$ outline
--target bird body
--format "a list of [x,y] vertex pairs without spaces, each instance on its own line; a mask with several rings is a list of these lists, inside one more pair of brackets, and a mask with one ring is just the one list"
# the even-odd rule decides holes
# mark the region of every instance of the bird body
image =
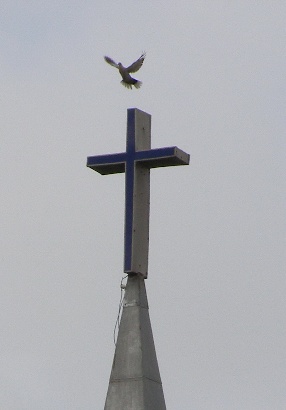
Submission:
[[137,60],[128,67],[124,67],[120,62],[116,63],[114,60],[107,56],[104,57],[105,61],[109,64],[118,69],[120,74],[122,78],[121,84],[125,86],[127,88],[132,89],[132,84],[135,88],[139,89],[141,87],[142,83],[142,82],[134,78],[129,74],[138,71],[141,67],[144,61],[146,54],[147,53],[143,53],[139,58],[138,60]]

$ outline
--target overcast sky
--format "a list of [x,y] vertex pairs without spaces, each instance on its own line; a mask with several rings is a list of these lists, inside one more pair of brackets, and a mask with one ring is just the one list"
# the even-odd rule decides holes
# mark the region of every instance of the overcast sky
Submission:
[[[0,408],[4,410],[103,410],[114,351],[113,330],[117,315],[123,266],[124,204],[124,175],[101,176],[86,167],[86,156],[124,151],[125,147],[127,108],[136,107],[152,115],[152,148],[176,145],[191,155],[190,166],[151,170],[151,204],[149,277],[146,283],[153,331],[165,397],[168,410],[284,410],[286,401],[286,281],[285,277],[286,127],[286,45],[286,4],[284,0],[178,1],[42,0],[2,0],[0,16],[1,77],[0,224],[1,255],[0,320]],[[148,52],[144,64],[135,77],[144,82],[141,89],[131,91],[121,86],[119,74],[102,60],[105,54],[129,66],[143,51]]]

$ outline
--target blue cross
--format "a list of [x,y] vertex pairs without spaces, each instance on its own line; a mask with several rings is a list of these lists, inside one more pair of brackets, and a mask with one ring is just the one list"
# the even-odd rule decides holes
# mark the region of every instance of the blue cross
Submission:
[[141,273],[146,279],[148,274],[149,223],[150,197],[150,169],[160,167],[182,165],[189,165],[189,155],[174,146],[165,148],[151,149],[151,116],[144,112],[135,108],[127,110],[127,129],[126,152],[104,155],[99,155],[87,158],[87,167],[91,168],[103,175],[125,172],[125,234],[124,257],[124,272],[129,274],[136,273]]

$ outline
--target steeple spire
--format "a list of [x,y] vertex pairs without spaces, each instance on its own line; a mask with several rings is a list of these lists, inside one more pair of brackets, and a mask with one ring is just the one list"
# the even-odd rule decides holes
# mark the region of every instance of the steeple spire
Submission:
[[152,331],[149,315],[149,311],[144,279],[139,273],[133,275],[129,275],[126,287],[122,314],[108,390],[105,406],[103,410],[165,410],[166,408],[163,391],[156,354]]

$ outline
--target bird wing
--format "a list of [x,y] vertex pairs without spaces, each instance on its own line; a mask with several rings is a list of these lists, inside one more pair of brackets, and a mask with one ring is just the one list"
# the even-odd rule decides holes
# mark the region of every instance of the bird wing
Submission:
[[105,61],[112,66],[116,68],[119,68],[118,64],[112,59],[110,57],[106,56],[104,56]]
[[145,51],[139,58],[138,60],[137,60],[128,67],[126,69],[129,73],[133,73],[138,71],[141,67],[143,63],[146,56],[146,55]]

